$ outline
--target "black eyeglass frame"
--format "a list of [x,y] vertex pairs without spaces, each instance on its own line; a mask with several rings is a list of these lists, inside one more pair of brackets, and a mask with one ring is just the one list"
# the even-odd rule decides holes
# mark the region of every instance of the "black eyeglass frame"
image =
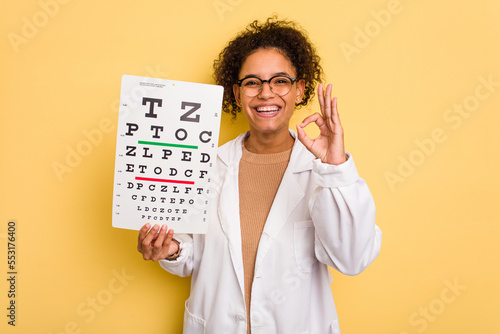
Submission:
[[265,82],[269,83],[271,91],[275,94],[279,96],[283,96],[289,93],[290,91],[282,95],[280,95],[276,93],[272,90],[271,83],[272,80],[277,77],[283,77],[288,78],[291,82],[291,87],[297,80],[297,78],[293,78],[289,76],[280,74],[274,76],[267,80],[264,80],[256,76],[248,76],[242,79],[237,80],[237,82],[236,82],[240,88],[243,81],[250,78],[259,79],[257,80],[261,81],[261,86],[259,92],[256,96],[260,94],[262,92],[263,86]]

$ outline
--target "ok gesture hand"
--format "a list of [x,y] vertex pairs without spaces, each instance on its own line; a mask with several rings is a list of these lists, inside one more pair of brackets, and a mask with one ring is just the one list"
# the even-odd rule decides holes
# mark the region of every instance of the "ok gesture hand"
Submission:
[[[324,163],[335,165],[341,164],[347,160],[344,147],[343,130],[337,109],[337,97],[331,98],[332,84],[327,85],[326,93],[323,88],[323,84],[319,84],[318,89],[318,97],[321,113],[316,113],[307,117],[301,124],[297,126],[298,139],[303,143],[305,147]],[[314,139],[308,137],[303,128],[313,122],[318,126],[320,133],[318,137]]]

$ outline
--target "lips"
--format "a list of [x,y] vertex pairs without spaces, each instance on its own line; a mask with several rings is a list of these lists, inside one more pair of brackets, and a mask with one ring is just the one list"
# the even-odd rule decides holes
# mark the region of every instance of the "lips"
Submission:
[[257,112],[274,112],[279,110],[279,107],[277,106],[261,106],[256,108]]
[[281,108],[282,107],[280,107],[276,105],[270,105],[266,106],[260,106],[255,108],[256,112],[260,114],[262,116],[273,116],[279,112]]

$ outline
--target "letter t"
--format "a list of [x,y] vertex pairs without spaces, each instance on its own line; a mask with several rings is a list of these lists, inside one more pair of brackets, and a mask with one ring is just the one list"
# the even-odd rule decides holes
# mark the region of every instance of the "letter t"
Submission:
[[146,117],[155,118],[157,118],[157,114],[154,113],[154,105],[157,104],[160,108],[162,105],[162,100],[160,99],[151,98],[143,97],[142,104],[142,105],[146,105],[149,101],[150,105],[149,108],[149,112],[145,114]]

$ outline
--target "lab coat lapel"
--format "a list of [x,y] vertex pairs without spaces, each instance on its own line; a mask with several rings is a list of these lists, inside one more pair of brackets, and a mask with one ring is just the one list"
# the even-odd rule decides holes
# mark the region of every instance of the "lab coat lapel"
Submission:
[[[218,213],[222,229],[227,238],[233,266],[243,295],[244,295],[244,275],[242,255],[240,220],[239,211],[239,191],[238,184],[239,164],[242,154],[242,142],[245,136],[244,134],[219,149],[219,158],[226,167],[225,174],[221,177],[222,181]],[[286,223],[291,213],[304,196],[305,192],[297,181],[298,173],[312,169],[312,163],[314,156],[296,139],[288,165],[268,216],[259,244],[255,268],[256,272],[272,242]],[[291,131],[291,135],[296,138],[295,133]]]
[[221,147],[219,151],[219,157],[223,163],[227,166],[223,178],[221,189],[218,213],[222,229],[228,241],[228,245],[234,269],[243,295],[244,295],[244,276],[242,255],[241,236],[239,208],[239,194],[238,181],[239,163],[242,153],[241,147],[242,143],[242,136],[241,136],[226,146]]
[[296,173],[312,169],[312,162],[314,157],[311,154],[311,159],[307,159],[308,154],[303,155],[305,147],[296,139],[289,163],[285,172],[266,221],[259,245],[256,261],[256,272],[274,238],[276,237],[282,228],[287,222],[291,213],[302,199],[305,195],[305,190],[298,184]]

